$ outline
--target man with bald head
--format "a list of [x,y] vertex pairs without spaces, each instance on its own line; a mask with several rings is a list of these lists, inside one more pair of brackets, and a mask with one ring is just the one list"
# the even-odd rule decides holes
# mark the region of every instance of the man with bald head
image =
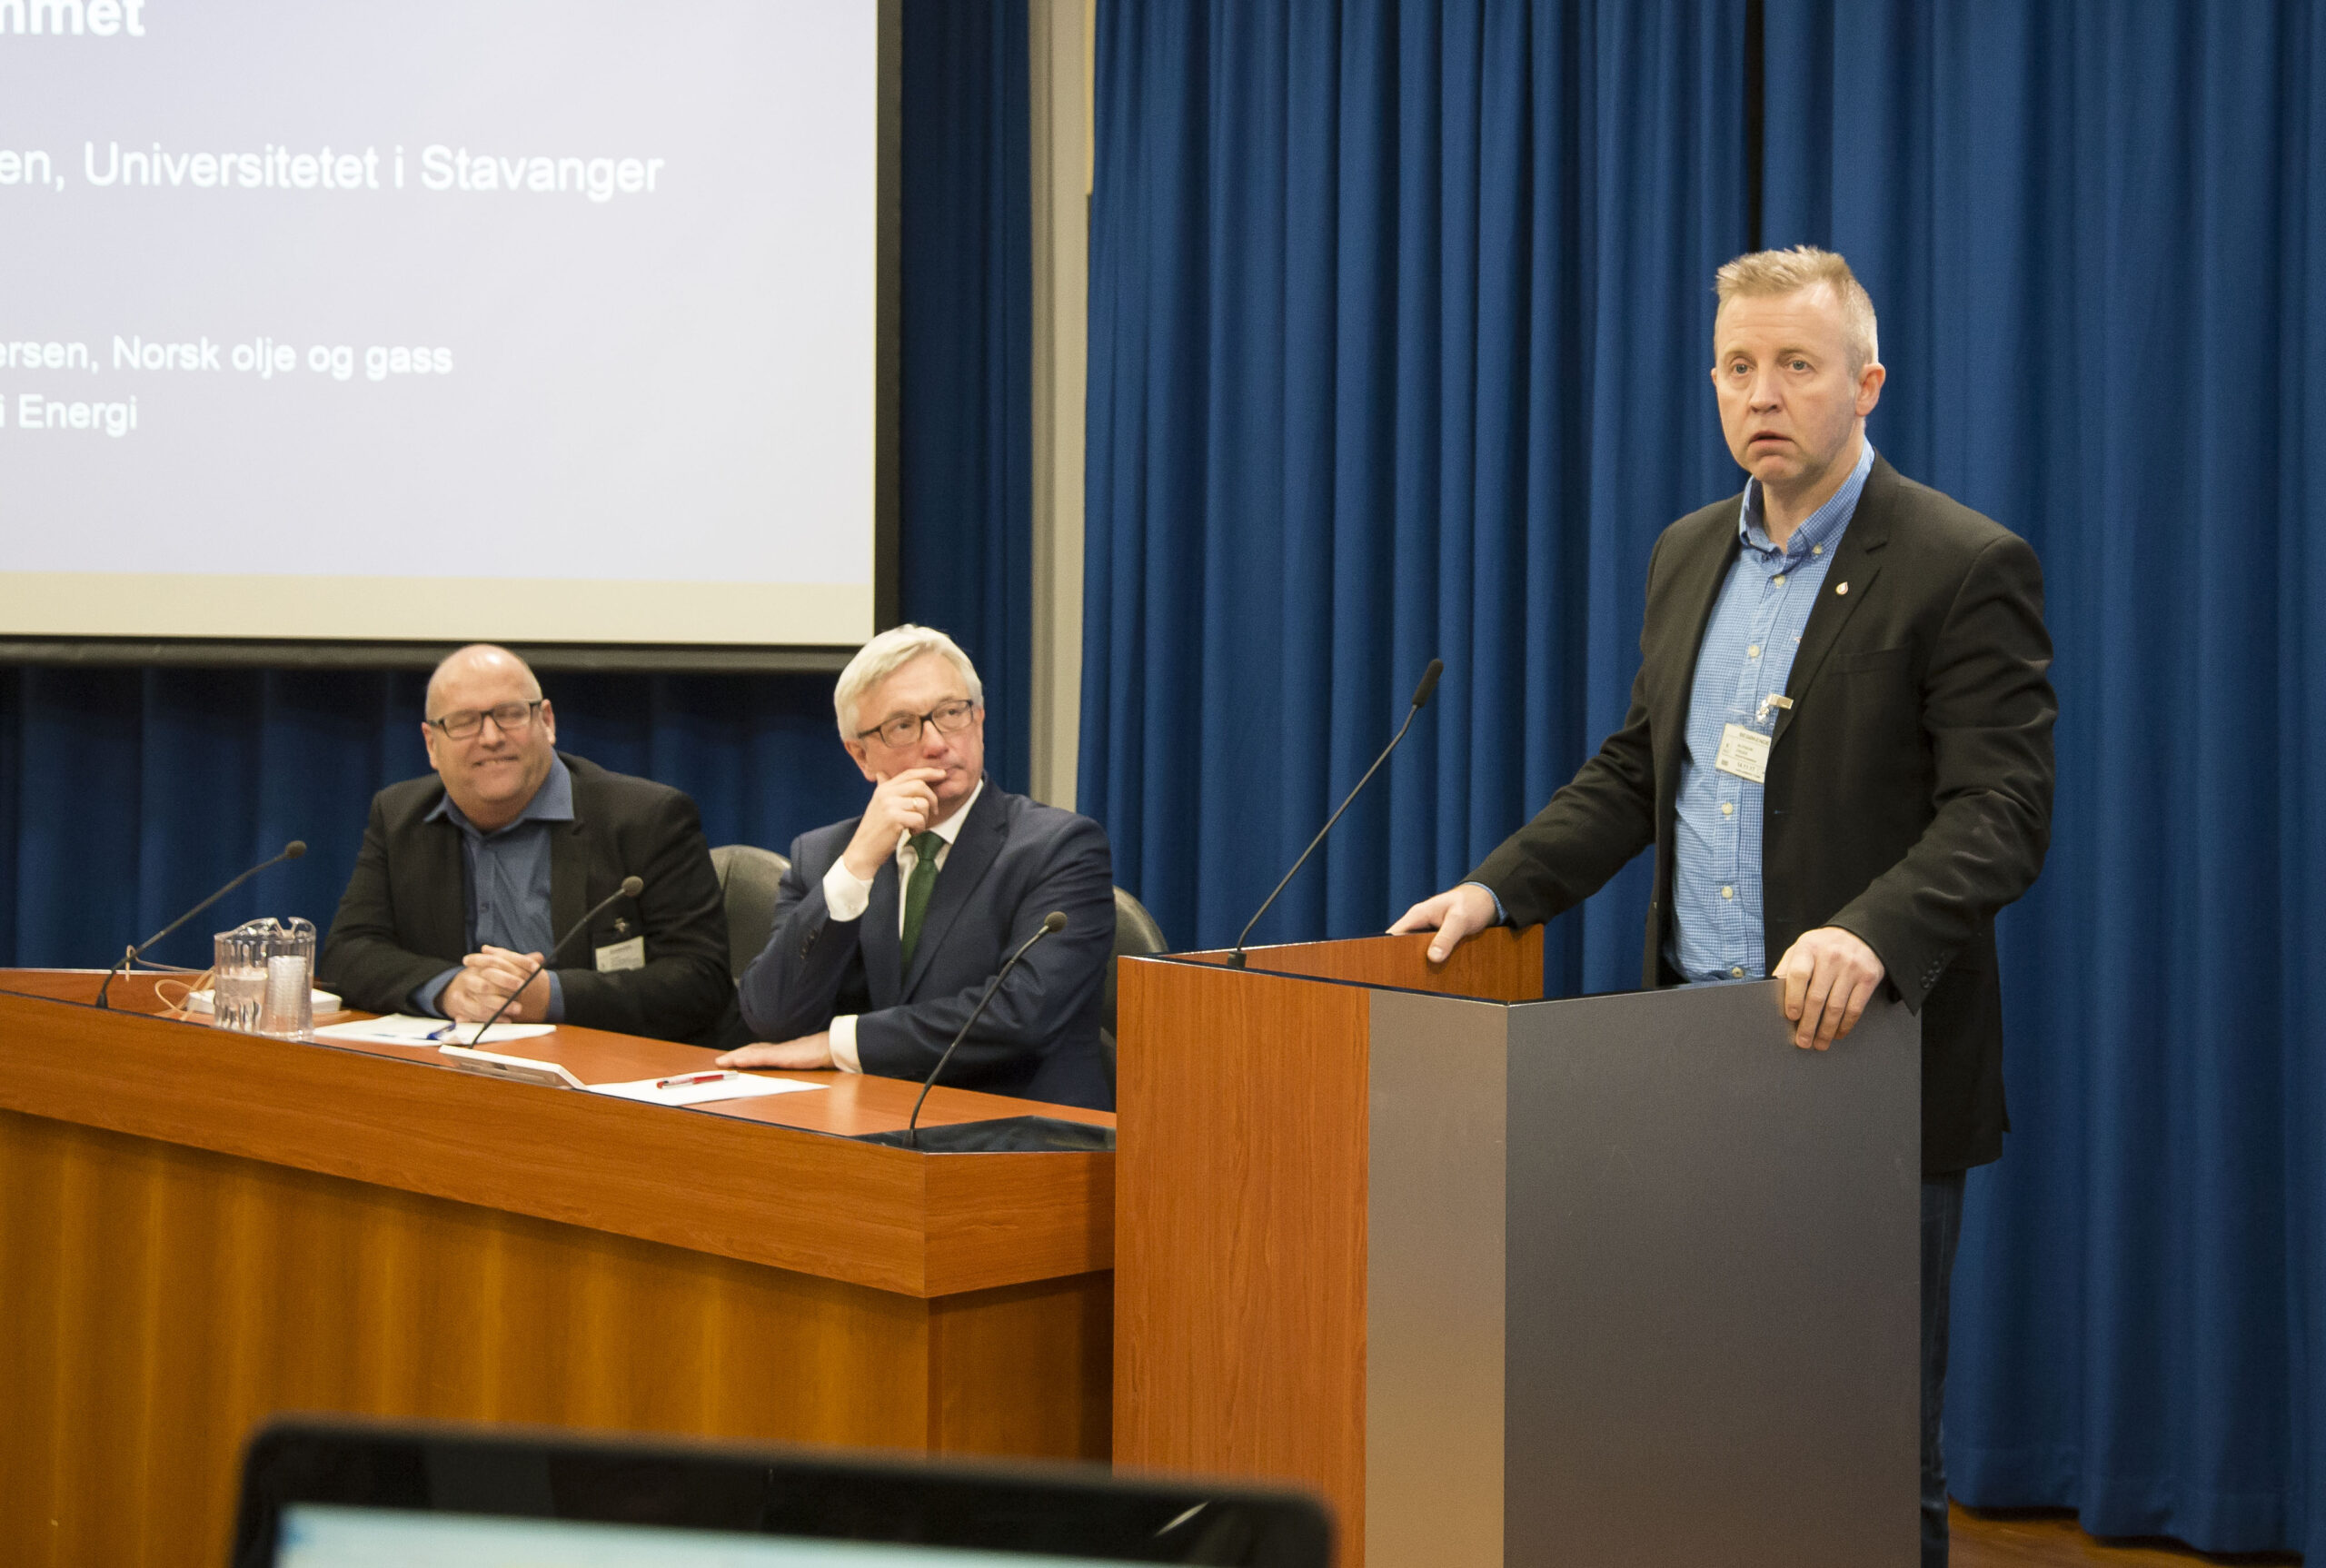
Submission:
[[[555,715],[529,667],[509,650],[479,643],[453,651],[436,668],[427,690],[422,735],[434,775],[393,785],[374,797],[359,858],[318,962],[318,974],[354,1007],[482,1023],[514,994],[504,1018],[570,1024],[676,1039],[711,1040],[732,1003],[723,900],[693,803],[684,793],[556,751]],[[645,884],[637,898],[617,899],[552,964],[533,974],[560,936],[633,874]]]

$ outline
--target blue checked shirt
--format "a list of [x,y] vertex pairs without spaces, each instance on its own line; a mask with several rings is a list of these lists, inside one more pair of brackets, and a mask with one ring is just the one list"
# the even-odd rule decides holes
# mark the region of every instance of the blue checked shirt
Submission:
[[[429,819],[448,819],[461,830],[463,851],[467,951],[474,953],[485,943],[514,952],[549,952],[554,938],[550,911],[553,823],[573,820],[572,778],[562,759],[552,755],[551,767],[536,794],[515,820],[489,834],[477,829],[446,795],[429,814]],[[442,990],[461,970],[454,965],[416,988],[409,998],[415,1011],[426,1016],[443,1017],[439,1002]],[[552,1023],[562,1021],[562,981],[553,967],[546,971],[550,990],[545,1017]]]
[[1688,982],[1764,977],[1767,971],[1763,905],[1764,787],[1715,767],[1725,725],[1734,722],[1770,735],[1779,710],[1763,700],[1784,692],[1801,637],[1875,457],[1867,442],[1854,468],[1836,493],[1794,531],[1782,551],[1773,546],[1763,527],[1758,480],[1748,481],[1738,521],[1742,548],[1724,583],[1705,632],[1691,689],[1677,807],[1672,931],[1665,956]]

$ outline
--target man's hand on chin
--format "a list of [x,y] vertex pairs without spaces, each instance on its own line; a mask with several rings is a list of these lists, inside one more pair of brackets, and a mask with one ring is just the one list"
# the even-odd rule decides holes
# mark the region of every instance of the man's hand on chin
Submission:
[[1784,983],[1784,1006],[1786,1017],[1796,1024],[1794,1043],[1800,1048],[1827,1049],[1834,1040],[1844,1037],[1854,1027],[1887,972],[1883,963],[1867,943],[1843,928],[1829,927],[1806,931],[1787,950],[1771,973]]
[[833,1067],[829,1032],[820,1033],[783,1042],[755,1042],[716,1057],[717,1066],[731,1068],[770,1068],[790,1070],[825,1070]]

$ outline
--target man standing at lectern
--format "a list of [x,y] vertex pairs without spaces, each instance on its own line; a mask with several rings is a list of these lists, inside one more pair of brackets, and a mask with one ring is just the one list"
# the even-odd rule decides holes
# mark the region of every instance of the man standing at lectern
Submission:
[[[375,795],[358,861],[318,960],[317,970],[353,1007],[482,1023],[514,991],[506,1017],[711,1044],[732,1005],[723,900],[692,800],[679,789],[610,771],[555,749],[555,713],[526,663],[504,648],[478,644],[458,650],[437,666],[427,689],[423,733],[434,775],[395,784]],[[644,883],[636,898],[617,899],[562,954],[554,942],[633,874]]]
[[1824,1050],[1845,1035],[1884,987],[1923,1017],[1923,1563],[1946,1562],[1946,1506],[1940,1444],[1950,1279],[1967,1168],[1999,1158],[2006,1122],[2001,1069],[2002,1017],[1993,918],[2034,881],[2049,840],[2054,713],[2039,564],[2025,541],[1944,496],[1898,475],[1867,443],[1864,428],[1884,381],[1872,303],[1841,256],[1804,247],[1741,256],[1718,271],[1713,380],[1726,444],[1749,478],[1743,492],[1677,521],[1661,535],[1651,558],[1640,666],[1626,721],[1535,818],[1487,857],[1469,880],[1412,907],[1393,930],[1436,930],[1433,961],[1483,928],[1544,921],[1581,901],[1651,844],[1656,867],[1644,957],[1645,985],[1777,977],[1797,1047]]

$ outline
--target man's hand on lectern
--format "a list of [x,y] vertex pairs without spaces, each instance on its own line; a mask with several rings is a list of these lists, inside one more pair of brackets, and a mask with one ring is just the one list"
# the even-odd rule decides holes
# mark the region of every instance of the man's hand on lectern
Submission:
[[1770,973],[1784,982],[1784,1011],[1796,1025],[1794,1042],[1798,1047],[1824,1050],[1852,1031],[1886,974],[1885,967],[1871,947],[1851,932],[1834,926],[1805,931],[1790,948]]
[[1431,963],[1443,963],[1463,941],[1499,922],[1495,898],[1476,883],[1464,883],[1415,904],[1390,928],[1391,935],[1432,930],[1439,934],[1428,948],[1427,958]]

